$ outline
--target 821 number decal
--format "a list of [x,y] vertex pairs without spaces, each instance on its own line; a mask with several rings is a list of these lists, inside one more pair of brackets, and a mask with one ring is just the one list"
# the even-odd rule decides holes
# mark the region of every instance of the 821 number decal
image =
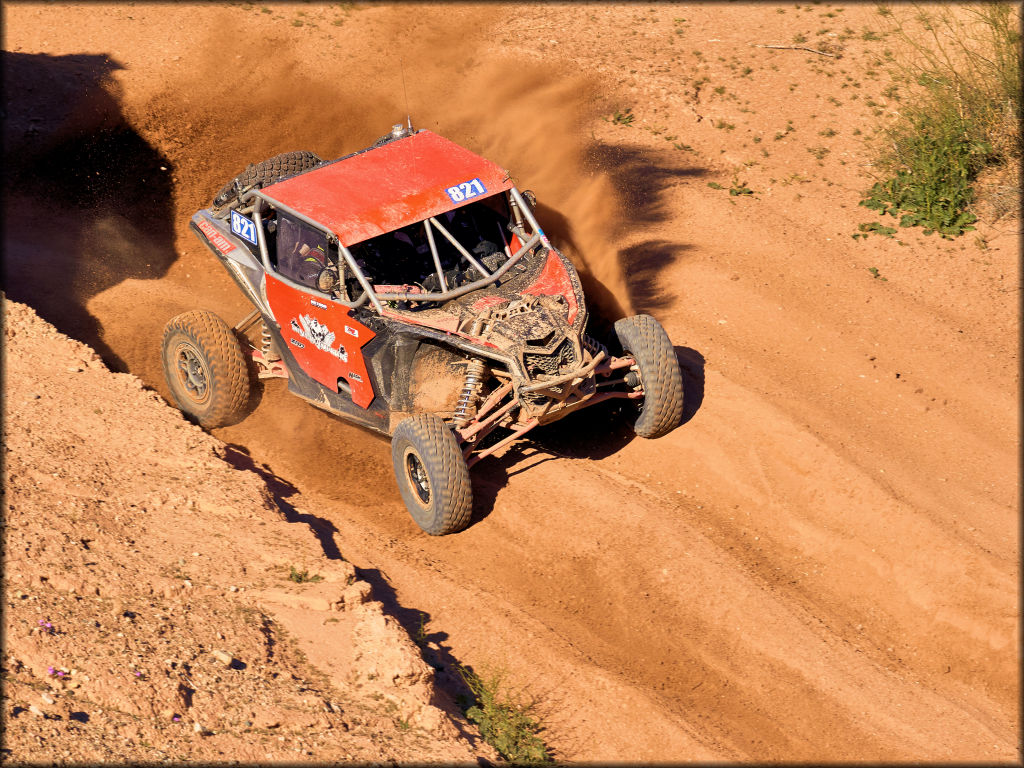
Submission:
[[445,189],[452,202],[459,203],[486,193],[487,190],[478,177],[474,179]]
[[256,227],[253,221],[233,210],[231,212],[231,231],[254,245],[257,245]]

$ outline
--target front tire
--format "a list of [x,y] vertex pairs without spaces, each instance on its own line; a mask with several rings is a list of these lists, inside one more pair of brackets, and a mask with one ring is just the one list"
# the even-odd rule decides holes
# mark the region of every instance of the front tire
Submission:
[[197,310],[178,315],[166,324],[162,342],[162,356],[164,375],[174,401],[181,410],[204,428],[214,428],[234,424],[244,418],[250,395],[250,374],[240,342],[224,321],[212,312]]
[[392,455],[395,475],[402,498],[415,522],[428,534],[438,536],[462,530],[468,524],[472,508],[472,491],[468,468],[457,440],[449,427],[439,418],[431,414],[418,414],[402,421],[392,435]]
[[637,364],[639,383],[645,393],[640,405],[640,411],[634,424],[634,431],[638,436],[651,439],[663,436],[677,427],[681,423],[683,408],[683,390],[681,373],[674,348],[667,334],[657,320],[649,315],[643,314],[621,319],[615,323],[614,330],[626,355],[633,357]]

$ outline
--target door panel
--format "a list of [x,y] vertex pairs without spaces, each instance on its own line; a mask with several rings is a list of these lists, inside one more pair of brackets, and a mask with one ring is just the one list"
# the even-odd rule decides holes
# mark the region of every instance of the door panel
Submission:
[[269,273],[266,277],[266,295],[274,316],[281,328],[282,336],[290,346],[290,351],[306,374],[333,391],[338,392],[338,378],[344,379],[350,387],[353,402],[365,410],[375,398],[362,349],[376,335],[370,329],[354,320],[350,309],[331,300],[327,296],[315,297],[291,287]]

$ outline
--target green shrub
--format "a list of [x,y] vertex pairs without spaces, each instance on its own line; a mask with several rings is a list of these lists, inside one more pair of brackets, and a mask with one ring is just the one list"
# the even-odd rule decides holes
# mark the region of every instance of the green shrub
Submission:
[[311,575],[306,569],[299,571],[293,566],[291,566],[288,578],[296,583],[318,582],[323,580],[323,576],[316,574]]
[[855,240],[859,238],[866,239],[870,233],[874,233],[888,237],[893,237],[897,231],[895,228],[886,226],[878,222],[869,222],[867,223],[862,223],[858,225],[858,233],[854,233],[852,236]]
[[611,120],[612,123],[618,125],[631,125],[635,118],[631,108],[627,108],[624,110],[616,110],[613,114]]
[[860,205],[897,217],[901,227],[922,226],[926,235],[936,232],[949,238],[975,228],[971,225],[978,219],[968,209],[974,198],[972,182],[983,165],[989,149],[987,145],[968,141],[958,120],[937,121],[929,116],[921,115],[908,124],[910,129],[897,144],[900,166],[895,175],[874,185]]
[[466,717],[479,726],[483,739],[498,751],[501,756],[507,760],[517,762],[547,762],[551,759],[543,742],[539,736],[542,728],[533,715],[533,703],[524,703],[511,695],[503,686],[502,675],[495,673],[483,678],[472,671],[460,666],[458,671],[477,701],[465,710]]
[[900,219],[900,226],[922,226],[927,234],[937,232],[948,239],[970,230],[977,219],[971,209],[976,197],[975,182],[984,168],[1019,163],[1021,151],[1020,130],[1021,54],[1018,7],[995,3],[974,7],[948,6],[927,12],[903,5],[886,17],[910,53],[898,67],[908,87],[898,121],[882,132],[884,143],[880,145],[878,163],[887,176],[868,191],[862,205]]

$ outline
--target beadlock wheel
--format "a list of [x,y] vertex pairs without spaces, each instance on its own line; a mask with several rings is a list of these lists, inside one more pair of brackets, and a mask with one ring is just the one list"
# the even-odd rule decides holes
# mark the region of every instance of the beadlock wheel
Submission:
[[445,422],[433,414],[418,414],[401,422],[395,430],[392,439],[392,454],[395,475],[403,501],[417,525],[430,535],[443,535],[462,530],[469,522],[472,506],[472,491],[468,468],[457,439]]
[[233,424],[245,417],[250,395],[250,374],[240,342],[228,325],[212,312],[198,310],[175,316],[165,327],[162,343],[162,359],[165,379],[174,402],[182,412],[205,428],[214,428]]
[[407,474],[407,478],[415,492],[420,502],[425,506],[429,506],[430,500],[430,484],[423,464],[413,449],[411,447],[405,450],[405,463]]
[[173,353],[177,364],[176,371],[180,387],[195,405],[200,406],[207,402],[210,396],[209,377],[209,372],[200,352],[194,345],[188,342],[181,342],[176,347]]

